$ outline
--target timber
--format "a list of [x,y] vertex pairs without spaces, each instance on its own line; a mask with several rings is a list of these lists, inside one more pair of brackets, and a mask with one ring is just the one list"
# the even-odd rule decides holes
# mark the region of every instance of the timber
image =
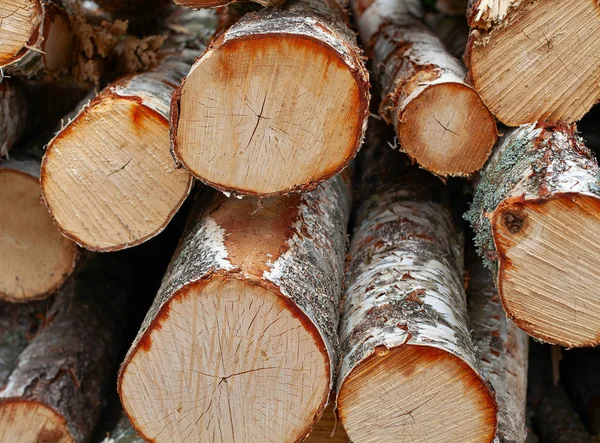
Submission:
[[0,163],[0,250],[0,298],[13,302],[24,302],[30,300],[45,298],[61,286],[74,269],[78,254],[76,245],[62,236],[53,223],[40,199],[39,173],[40,169],[41,147],[38,142],[14,150],[11,159]]
[[529,337],[506,318],[491,274],[476,256],[469,260],[468,273],[469,277],[467,290],[469,319],[475,344],[479,351],[482,375],[493,386],[498,407],[498,420],[496,436],[499,442],[524,442],[527,436],[526,415],[528,348]]
[[541,121],[552,123],[563,121],[570,123],[581,119],[600,98],[600,86],[597,81],[600,64],[600,6],[595,0],[567,1],[557,3],[551,0],[528,2],[517,0],[503,0],[491,2],[480,0],[470,0],[468,14],[471,32],[465,58],[471,81],[492,113],[507,126],[514,126]]
[[0,80],[0,160],[8,156],[10,150],[20,139],[23,135],[26,125],[27,114],[25,98],[19,83],[8,79]]
[[[197,9],[200,8],[215,8],[237,3],[242,3],[244,0],[174,0],[176,4],[183,6]],[[266,7],[272,7],[281,5],[285,0],[251,0],[254,2]]]
[[320,417],[328,401],[337,362],[337,338],[336,331],[350,203],[348,185],[340,174],[309,193],[262,200],[257,198],[227,199],[221,194],[202,192],[197,195],[183,236],[152,306],[120,369],[118,387],[122,403],[134,427],[145,439],[157,442],[186,441],[263,441],[296,442],[306,437]]
[[171,117],[172,144],[174,157],[192,174],[203,182],[223,191],[243,195],[270,195],[310,190],[345,167],[355,155],[361,144],[369,112],[369,80],[355,36],[347,25],[348,17],[337,0],[290,0],[279,8],[268,8],[247,14],[222,33],[195,63],[173,98]]
[[492,157],[481,173],[470,209],[466,215],[476,233],[475,240],[485,264],[492,270],[507,316],[521,329],[540,340],[568,347],[594,346],[600,342],[600,301],[596,289],[600,283],[596,262],[600,254],[600,247],[595,240],[600,231],[600,189],[598,164],[592,153],[586,148],[573,127],[565,124],[545,125],[540,123],[523,126],[506,134],[496,147]]
[[463,280],[462,232],[450,209],[445,189],[439,180],[410,165],[408,159],[392,151],[385,145],[390,136],[373,131],[368,135],[366,151],[359,165],[363,168],[355,228],[350,248],[340,326],[341,360],[337,384],[337,405],[340,419],[351,441],[367,442],[492,442],[496,427],[496,405],[487,383],[483,380],[473,342],[469,332]]
[[128,282],[121,266],[104,257],[88,261],[57,297],[48,313],[48,324],[42,328],[21,354],[0,395],[0,440],[4,442],[87,442],[99,419],[104,396],[107,390],[111,372],[114,368],[126,312],[125,304],[128,291]]
[[140,74],[123,78],[111,84],[83,106],[77,115],[50,142],[43,160],[41,184],[44,200],[55,222],[63,234],[89,250],[100,251],[114,251],[134,246],[146,241],[162,231],[186,199],[192,187],[192,178],[186,171],[176,168],[170,153],[169,120],[170,101],[176,87],[188,70],[196,57],[205,49],[215,29],[216,17],[214,13],[205,11],[176,11],[169,19],[172,29],[161,52],[156,55],[159,62],[155,68]]
[[485,163],[497,138],[495,119],[484,104],[476,90],[464,82],[466,71],[464,66],[450,54],[438,37],[424,23],[424,13],[419,1],[405,0],[394,2],[386,0],[363,1],[353,0],[352,4],[362,42],[371,61],[374,74],[378,81],[381,98],[379,113],[384,120],[395,127],[401,148],[422,167],[435,174],[442,176],[468,176],[479,170]]

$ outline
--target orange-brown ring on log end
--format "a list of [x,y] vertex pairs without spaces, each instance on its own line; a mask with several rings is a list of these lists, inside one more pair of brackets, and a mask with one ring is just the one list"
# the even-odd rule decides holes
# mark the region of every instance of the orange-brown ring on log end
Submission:
[[497,130],[494,118],[474,89],[463,83],[448,82],[430,85],[408,103],[406,107],[398,114],[396,125],[397,134],[403,150],[421,166],[431,172],[441,176],[468,176],[481,169],[489,156],[497,139]]
[[488,386],[474,369],[455,355],[435,347],[416,345],[403,345],[390,349],[379,347],[351,371],[340,387],[337,402],[340,419],[351,440],[369,443],[403,442],[418,443],[471,443],[492,442],[495,435],[497,406]]

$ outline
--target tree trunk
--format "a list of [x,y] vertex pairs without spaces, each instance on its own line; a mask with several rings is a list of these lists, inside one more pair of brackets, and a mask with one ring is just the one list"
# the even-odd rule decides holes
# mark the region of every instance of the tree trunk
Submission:
[[506,125],[515,126],[540,121],[552,123],[563,121],[570,123],[580,119],[600,98],[600,86],[597,81],[600,64],[600,7],[595,0],[567,1],[557,4],[551,0],[528,2],[520,0],[503,0],[492,2],[470,0],[468,16],[472,30],[465,57],[471,81],[493,114]]
[[594,240],[600,233],[600,203],[599,170],[596,160],[575,133],[575,128],[562,124],[558,126],[535,124],[521,127],[507,134],[498,144],[492,157],[482,172],[470,209],[466,215],[476,233],[476,244],[484,262],[493,272],[507,316],[527,333],[541,340],[569,347],[592,346],[600,342],[600,313],[597,308],[599,303],[596,289],[600,283],[595,259],[600,255],[600,246]]
[[369,114],[369,83],[361,52],[347,23],[348,18],[338,0],[290,0],[278,9],[269,8],[247,14],[217,38],[206,53],[196,62],[174,97],[171,117],[173,154],[179,162],[200,180],[220,190],[241,195],[269,195],[311,190],[319,183],[343,169],[355,155],[361,143]]
[[263,441],[294,442],[303,440],[319,419],[328,400],[336,365],[338,305],[343,274],[343,261],[350,204],[348,185],[340,174],[309,193],[262,200],[257,198],[231,199],[205,192],[198,194],[187,227],[154,302],[121,367],[118,386],[123,406],[137,431],[146,439],[157,442],[186,441]]
[[16,366],[17,359],[28,344],[32,337],[34,337],[40,325],[40,321],[43,320],[49,305],[47,301],[26,303],[22,304],[13,304],[1,301],[0,304],[0,387],[4,387],[8,378]]
[[360,164],[363,168],[360,199],[349,255],[340,329],[341,361],[337,387],[337,404],[340,418],[351,440],[365,442],[492,442],[496,424],[496,408],[493,397],[480,372],[475,349],[469,333],[463,279],[463,238],[458,224],[452,215],[442,183],[419,169],[409,167],[409,160],[386,147],[387,138],[373,127],[367,140],[368,146]]
[[375,0],[366,5],[361,0],[353,0],[353,7],[361,39],[372,62],[374,74],[377,78],[382,98],[379,113],[387,123],[394,125],[402,149],[422,167],[440,176],[467,176],[479,170],[486,161],[497,138],[495,121],[476,91],[464,82],[466,71],[459,61],[449,54],[439,39],[422,21],[423,15],[420,2],[412,0],[401,0],[394,2],[383,0]]
[[45,298],[61,286],[74,269],[77,257],[77,246],[58,232],[40,199],[39,177],[41,150],[38,145],[34,147],[26,147],[13,151],[11,160],[0,162],[0,246],[0,298],[13,302],[21,302]]
[[216,26],[216,16],[211,11],[177,11],[170,22],[175,26],[161,54],[155,56],[161,60],[156,68],[138,75],[124,78],[110,85],[83,107],[79,113],[49,144],[42,166],[42,189],[44,200],[62,234],[88,249],[96,251],[114,251],[137,245],[153,237],[162,231],[186,199],[192,186],[192,178],[183,170],[177,169],[170,154],[169,125],[168,121],[171,97],[181,79],[188,71],[193,61],[205,48]]
[[5,441],[20,442],[83,442],[88,440],[100,416],[104,395],[114,367],[121,336],[120,330],[125,322],[127,287],[121,266],[104,258],[97,258],[88,263],[60,293],[53,304],[48,316],[48,324],[36,336],[18,358],[17,365],[0,395],[0,430]]
[[497,291],[494,286],[492,275],[475,256],[468,267],[469,277],[467,293],[468,299],[468,311],[474,340],[479,352],[482,375],[493,386],[498,407],[498,421],[496,438],[499,443],[524,443],[527,435],[526,418],[528,344],[529,337],[505,317]]
[[25,129],[27,116],[25,99],[21,90],[20,84],[15,81],[9,80],[0,80],[0,160],[8,156],[9,151],[22,136]]

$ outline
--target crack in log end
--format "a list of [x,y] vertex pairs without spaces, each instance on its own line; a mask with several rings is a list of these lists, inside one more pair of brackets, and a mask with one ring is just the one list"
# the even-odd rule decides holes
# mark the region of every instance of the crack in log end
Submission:
[[508,211],[504,211],[503,218],[503,222],[506,227],[511,233],[515,234],[520,232],[523,228],[527,215],[526,213],[522,212],[515,211],[511,211],[507,210]]

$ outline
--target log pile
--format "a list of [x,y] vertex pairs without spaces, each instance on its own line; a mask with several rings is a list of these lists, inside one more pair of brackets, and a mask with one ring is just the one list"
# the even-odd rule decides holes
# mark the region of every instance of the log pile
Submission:
[[0,0],[0,443],[282,442],[557,443],[593,442],[600,431],[600,358],[594,346],[600,345],[600,245],[600,170],[596,158],[600,137],[597,108],[589,112],[600,96],[600,5],[595,1],[445,0]]

